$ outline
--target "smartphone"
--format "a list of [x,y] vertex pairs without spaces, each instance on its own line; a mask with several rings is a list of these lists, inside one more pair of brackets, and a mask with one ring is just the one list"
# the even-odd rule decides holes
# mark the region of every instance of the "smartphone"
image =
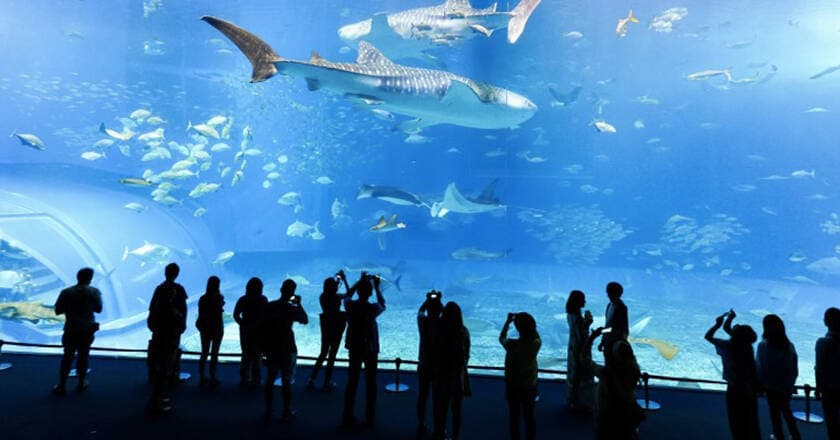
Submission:
[[606,327],[608,328],[604,328],[601,332],[603,334],[611,333],[613,329],[611,328],[613,327]]

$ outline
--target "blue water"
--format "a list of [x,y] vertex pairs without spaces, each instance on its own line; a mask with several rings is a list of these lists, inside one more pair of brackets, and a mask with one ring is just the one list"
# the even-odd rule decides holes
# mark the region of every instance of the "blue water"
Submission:
[[[446,70],[523,94],[540,108],[517,129],[487,130],[446,125],[425,128],[418,144],[394,126],[408,116],[385,120],[334,92],[308,91],[303,79],[278,76],[259,84],[248,83],[251,67],[232,43],[198,17],[210,14],[233,21],[264,39],[284,58],[307,60],[312,49],[328,60],[353,62],[357,47],[338,39],[337,28],[383,13],[430,5],[419,1],[185,2],[138,2],[8,0],[0,22],[0,133],[32,133],[44,141],[47,150],[39,151],[9,137],[0,149],[0,262],[7,284],[0,283],[0,301],[31,301],[49,305],[81,264],[94,266],[106,300],[100,344],[143,347],[147,338],[141,319],[163,263],[173,259],[184,266],[182,279],[195,301],[208,274],[220,274],[230,310],[249,276],[262,276],[272,298],[285,276],[298,276],[304,306],[315,316],[320,281],[342,267],[378,266],[401,284],[386,290],[389,310],[382,318],[383,357],[416,356],[414,314],[426,291],[434,287],[462,305],[473,336],[473,361],[500,365],[496,336],[508,310],[533,312],[544,339],[541,366],[562,368],[566,356],[565,297],[571,289],[584,289],[592,313],[599,317],[606,304],[604,285],[612,279],[624,283],[632,322],[651,317],[638,336],[663,340],[679,347],[677,357],[667,361],[648,345],[635,345],[642,369],[661,374],[717,379],[717,358],[701,337],[719,313],[734,306],[743,322],[759,328],[764,313],[780,313],[800,354],[800,382],[813,381],[813,342],[823,332],[822,311],[838,302],[840,210],[837,197],[840,73],[808,78],[839,62],[836,21],[840,8],[826,1],[771,5],[765,2],[604,3],[587,7],[575,2],[543,0],[516,45],[507,44],[504,30],[428,52],[437,59],[394,59],[400,64]],[[451,214],[435,219],[425,207],[399,206],[372,199],[355,200],[361,184],[396,186],[433,203],[451,182],[473,198],[497,178],[496,196],[507,209],[481,214]],[[171,142],[184,146],[206,143],[207,168],[194,177],[172,181],[172,205],[153,201],[152,189],[122,186],[118,179],[160,173],[185,158]],[[165,121],[155,126],[142,117],[134,139],[95,149],[100,122],[119,132],[130,114],[140,108]],[[54,322],[0,319],[0,332],[8,338],[58,341]],[[229,139],[209,139],[185,128],[220,115],[228,119]],[[153,147],[135,137],[163,127],[169,158],[141,161]],[[471,246],[504,256],[492,261],[454,260],[452,252]],[[145,262],[123,252],[140,248],[145,241],[167,248],[165,257]],[[396,214],[407,228],[379,235],[367,231],[380,217]],[[297,331],[302,354],[317,353],[318,329],[315,325]],[[665,32],[654,17],[673,6],[688,11]],[[289,237],[287,227],[296,221],[318,227],[323,236]],[[618,38],[614,27],[631,6],[639,20]],[[728,68],[731,75],[690,82],[689,73]],[[194,199],[188,195],[199,182],[222,184],[219,190]],[[549,91],[566,92],[581,87],[577,101],[560,106]],[[236,161],[246,127],[253,133],[245,148],[260,151]],[[235,324],[227,327],[224,349],[238,350]],[[298,192],[300,209],[276,202],[287,192]],[[600,133],[591,123],[597,119],[615,126],[616,133]],[[225,264],[211,264],[221,252],[235,252]],[[33,287],[17,284],[27,279],[49,279]],[[189,331],[184,344],[194,348],[197,337]],[[219,141],[232,149],[210,152]],[[10,258],[16,248],[29,258]],[[138,213],[123,205],[139,203]]]

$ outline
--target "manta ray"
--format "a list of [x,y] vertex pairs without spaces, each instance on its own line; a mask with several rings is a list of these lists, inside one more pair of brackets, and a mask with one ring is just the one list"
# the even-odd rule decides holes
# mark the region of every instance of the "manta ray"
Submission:
[[394,63],[373,46],[365,41],[359,41],[358,56],[355,63],[338,63],[329,61],[314,53],[308,61],[288,60],[279,56],[269,45],[253,34],[227,21],[205,15],[201,19],[216,28],[232,41],[250,61],[253,67],[251,82],[262,82],[278,74],[305,78],[309,90],[329,89],[355,100],[371,109],[379,109],[416,118],[399,125],[403,130],[415,132],[425,127],[437,124],[449,124],[467,127],[487,129],[513,128],[531,118],[538,108],[527,98],[508,90],[483,83],[445,71],[410,67]]
[[369,198],[378,199],[390,203],[403,206],[407,206],[428,207],[428,205],[416,195],[397,188],[386,186],[364,184],[361,186],[357,195],[357,200]]
[[431,216],[441,218],[450,212],[466,214],[476,214],[506,209],[494,195],[497,179],[488,185],[478,198],[471,199],[464,196],[459,192],[454,182],[449,184],[446,189],[442,201],[433,203],[430,209]]
[[426,51],[438,47],[455,45],[479,35],[490,37],[495,31],[506,28],[509,43],[514,44],[520,37],[530,16],[542,0],[523,0],[510,12],[498,12],[496,2],[484,9],[473,8],[468,0],[447,0],[441,5],[411,9],[390,14],[376,14],[371,18],[341,27],[338,31],[340,38],[347,42],[367,41],[377,46],[385,53],[398,59],[428,56]]

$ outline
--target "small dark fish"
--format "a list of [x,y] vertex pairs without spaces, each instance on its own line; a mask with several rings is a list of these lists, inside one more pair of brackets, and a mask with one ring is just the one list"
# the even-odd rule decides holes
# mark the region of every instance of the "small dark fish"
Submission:
[[836,66],[831,66],[816,74],[808,78],[811,79],[817,79],[832,73],[836,71],[840,70],[840,65],[834,65]]
[[575,102],[578,98],[582,89],[582,86],[577,86],[570,91],[570,92],[563,94],[553,87],[549,87],[549,91],[554,99],[562,106],[567,106]]

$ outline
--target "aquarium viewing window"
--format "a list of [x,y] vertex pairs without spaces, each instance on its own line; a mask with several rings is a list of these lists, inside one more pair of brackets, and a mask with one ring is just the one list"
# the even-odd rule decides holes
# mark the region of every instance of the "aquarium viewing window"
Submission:
[[261,277],[272,300],[284,278],[294,279],[312,323],[295,329],[301,355],[315,355],[319,349],[318,298],[323,280],[343,268],[353,282],[363,272],[381,275],[388,308],[380,320],[383,359],[417,358],[416,311],[431,288],[459,303],[472,336],[471,364],[503,365],[504,353],[496,339],[509,311],[534,314],[542,340],[539,367],[564,370],[568,337],[565,303],[571,289],[583,290],[596,327],[603,324],[608,281],[624,284],[633,347],[642,369],[652,374],[719,380],[720,360],[703,336],[718,315],[731,308],[760,334],[764,315],[782,316],[799,356],[799,383],[813,383],[814,341],[824,333],[823,311],[838,304],[836,289],[840,275],[840,219],[836,105],[840,91],[840,67],[830,64],[840,7],[796,2],[765,7],[715,2],[628,5],[529,0],[496,3],[486,0],[387,1],[229,2],[146,0],[139,2],[11,2],[0,17],[0,51],[9,62],[0,64],[0,131],[9,135],[0,151],[0,340],[58,344],[62,322],[51,310],[59,291],[73,282],[77,268],[91,266],[104,299],[98,346],[143,349],[148,339],[145,318],[149,300],[167,262],[179,263],[190,306],[184,349],[197,350],[196,304],[209,275],[219,275],[226,300],[224,352],[239,352],[238,327],[229,316],[249,277]]

